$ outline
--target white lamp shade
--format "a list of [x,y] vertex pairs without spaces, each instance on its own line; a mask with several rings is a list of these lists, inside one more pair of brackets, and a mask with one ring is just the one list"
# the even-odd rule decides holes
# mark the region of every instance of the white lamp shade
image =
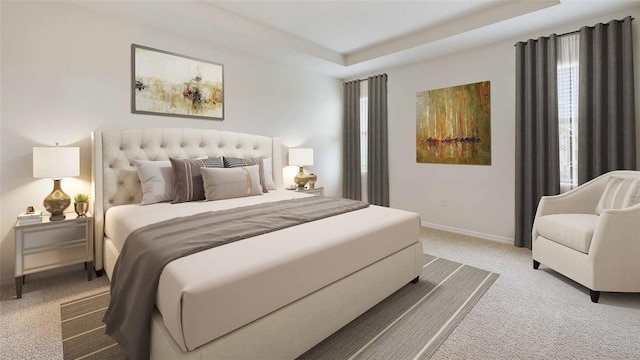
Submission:
[[80,159],[78,147],[33,147],[33,178],[46,178],[59,179],[69,177],[79,176],[80,172]]
[[313,149],[303,148],[298,148],[294,149],[289,149],[289,165],[300,166],[308,166],[313,165]]

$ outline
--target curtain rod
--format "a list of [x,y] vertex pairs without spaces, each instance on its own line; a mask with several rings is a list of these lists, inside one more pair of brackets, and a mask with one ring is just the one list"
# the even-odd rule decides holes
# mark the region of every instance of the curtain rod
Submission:
[[[582,30],[576,30],[574,31],[568,32],[557,35],[555,36],[559,37],[568,35],[578,33]],[[520,42],[526,42],[524,41],[520,41],[513,45],[516,46]],[[632,21],[636,18],[632,17],[631,16],[631,21]],[[623,21],[624,19],[620,20],[614,20],[617,21]],[[595,26],[589,26],[588,27],[592,28]],[[612,21],[614,21],[613,19]]]
[[[357,81],[364,81],[368,80],[368,78],[365,78],[361,79],[357,79],[348,81],[346,82]],[[381,74],[378,75],[384,75],[389,76],[385,73],[383,73]],[[377,75],[374,75],[371,77],[375,76],[379,76]]]

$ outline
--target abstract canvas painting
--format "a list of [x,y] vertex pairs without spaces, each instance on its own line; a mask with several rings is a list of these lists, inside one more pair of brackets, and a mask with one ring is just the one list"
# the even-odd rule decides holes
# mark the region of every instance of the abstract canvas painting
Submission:
[[422,163],[458,164],[491,165],[491,138],[490,117],[491,113],[490,94],[490,81],[481,82],[419,92],[416,95],[416,162]]
[[164,51],[133,44],[132,49],[132,112],[149,114],[193,117],[224,120],[224,100],[223,65],[187,57]]

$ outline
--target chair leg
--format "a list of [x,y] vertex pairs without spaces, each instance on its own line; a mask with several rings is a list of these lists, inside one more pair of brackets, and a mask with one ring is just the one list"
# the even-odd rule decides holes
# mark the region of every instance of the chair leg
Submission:
[[589,289],[591,300],[594,303],[598,303],[600,294],[600,291],[594,291],[590,289]]
[[539,262],[535,260],[533,260],[533,269],[538,269],[540,265],[540,262]]

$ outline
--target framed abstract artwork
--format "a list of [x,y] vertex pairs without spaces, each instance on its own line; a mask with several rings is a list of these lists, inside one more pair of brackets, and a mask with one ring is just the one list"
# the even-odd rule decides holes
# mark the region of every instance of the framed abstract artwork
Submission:
[[491,113],[490,90],[490,81],[481,82],[425,91],[416,93],[416,162],[421,163],[491,165],[491,128],[490,119]]
[[223,65],[176,54],[139,45],[132,44],[132,113],[224,120],[224,88]]

